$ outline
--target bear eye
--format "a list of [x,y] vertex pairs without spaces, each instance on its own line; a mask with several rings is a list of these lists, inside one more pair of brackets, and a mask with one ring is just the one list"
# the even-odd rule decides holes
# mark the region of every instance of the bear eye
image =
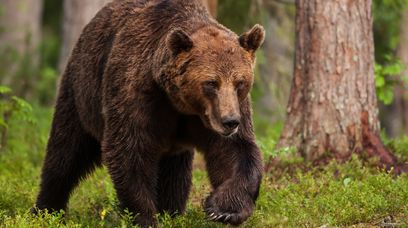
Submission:
[[243,80],[239,81],[236,83],[236,89],[239,90],[245,87],[245,81],[241,81]]
[[204,88],[209,89],[217,89],[218,87],[218,82],[214,80],[210,80],[212,81],[208,81],[204,82]]

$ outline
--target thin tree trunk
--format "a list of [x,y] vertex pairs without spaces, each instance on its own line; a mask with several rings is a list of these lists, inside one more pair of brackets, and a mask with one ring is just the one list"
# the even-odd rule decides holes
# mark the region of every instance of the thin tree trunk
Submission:
[[[394,115],[392,119],[392,125],[390,131],[390,135],[394,137],[404,135],[408,135],[408,83],[400,78],[399,79],[399,83],[396,84],[394,94],[394,98],[393,107]],[[408,8],[403,12],[400,30],[400,42],[398,50],[398,56],[405,67],[401,73],[401,77],[408,77],[408,28],[407,24],[408,22]]]
[[264,1],[252,1],[254,12],[250,15],[263,15],[262,22],[266,30],[266,38],[262,48],[263,58],[259,58],[258,64],[260,72],[259,82],[257,82],[258,89],[262,91],[262,96],[256,100],[256,108],[257,115],[269,122],[275,123],[284,121],[286,107],[288,100],[293,72],[294,46],[294,35],[295,25],[294,4],[284,4],[279,2],[263,0]]
[[205,6],[213,17],[216,18],[217,14],[217,12],[218,0],[202,0],[203,5]]
[[69,56],[83,29],[86,25],[104,5],[113,0],[64,0],[64,4],[63,33],[63,40],[62,47],[59,64],[59,69],[62,73],[67,63]]
[[297,10],[296,21],[296,54],[294,70],[294,74],[287,112],[287,117],[280,141],[279,146],[295,146],[308,161],[321,162],[329,158],[335,158],[341,161],[350,158],[352,153],[367,152],[369,156],[378,156],[382,165],[390,166],[396,164],[396,158],[383,146],[379,137],[379,126],[377,102],[374,81],[374,53],[372,27],[371,0],[348,1],[344,0],[335,1],[319,0],[297,0],[296,5]]
[[1,58],[0,83],[12,86],[17,94],[25,97],[31,88],[30,81],[33,81],[33,75],[39,64],[39,52],[38,50],[41,38],[41,26],[42,0],[0,0],[0,48]]

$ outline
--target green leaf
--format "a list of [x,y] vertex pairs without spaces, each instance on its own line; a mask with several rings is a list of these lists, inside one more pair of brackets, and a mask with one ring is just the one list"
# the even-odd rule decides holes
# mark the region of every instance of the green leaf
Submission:
[[17,109],[21,111],[30,112],[32,111],[32,107],[29,103],[22,99],[18,97],[14,96],[13,95],[12,99],[15,103],[17,105]]
[[5,127],[3,128],[8,129],[8,125],[4,120],[3,118],[0,118],[0,126]]
[[0,85],[0,94],[7,94],[12,92],[10,91],[12,91],[9,87],[3,86]]
[[352,180],[351,178],[345,178],[343,181],[344,186],[348,186]]
[[385,85],[385,81],[384,77],[376,77],[375,79],[376,87],[383,87]]
[[398,62],[391,64],[387,66],[383,69],[383,73],[384,75],[388,75],[392,76],[393,75],[397,75],[401,73],[402,71],[402,67],[400,63]]
[[376,75],[380,73],[381,72],[383,67],[381,66],[383,65],[381,65],[377,63],[376,63],[374,67]]
[[394,96],[393,90],[391,89],[386,89],[384,92],[383,101],[385,105],[388,105],[392,103]]

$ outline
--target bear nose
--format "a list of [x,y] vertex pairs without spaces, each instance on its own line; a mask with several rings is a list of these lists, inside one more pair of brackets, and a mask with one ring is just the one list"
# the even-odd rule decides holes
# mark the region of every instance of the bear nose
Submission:
[[234,117],[227,117],[222,119],[222,123],[223,127],[229,130],[233,130],[237,128],[239,126],[240,122],[240,118],[238,117],[232,116]]

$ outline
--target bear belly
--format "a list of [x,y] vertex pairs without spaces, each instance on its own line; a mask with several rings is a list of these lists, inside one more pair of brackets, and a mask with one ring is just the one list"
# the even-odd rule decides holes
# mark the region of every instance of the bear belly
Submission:
[[164,152],[162,156],[174,156],[182,154],[186,152],[196,151],[194,150],[196,149],[194,145],[190,145],[185,143],[176,143],[168,150]]

